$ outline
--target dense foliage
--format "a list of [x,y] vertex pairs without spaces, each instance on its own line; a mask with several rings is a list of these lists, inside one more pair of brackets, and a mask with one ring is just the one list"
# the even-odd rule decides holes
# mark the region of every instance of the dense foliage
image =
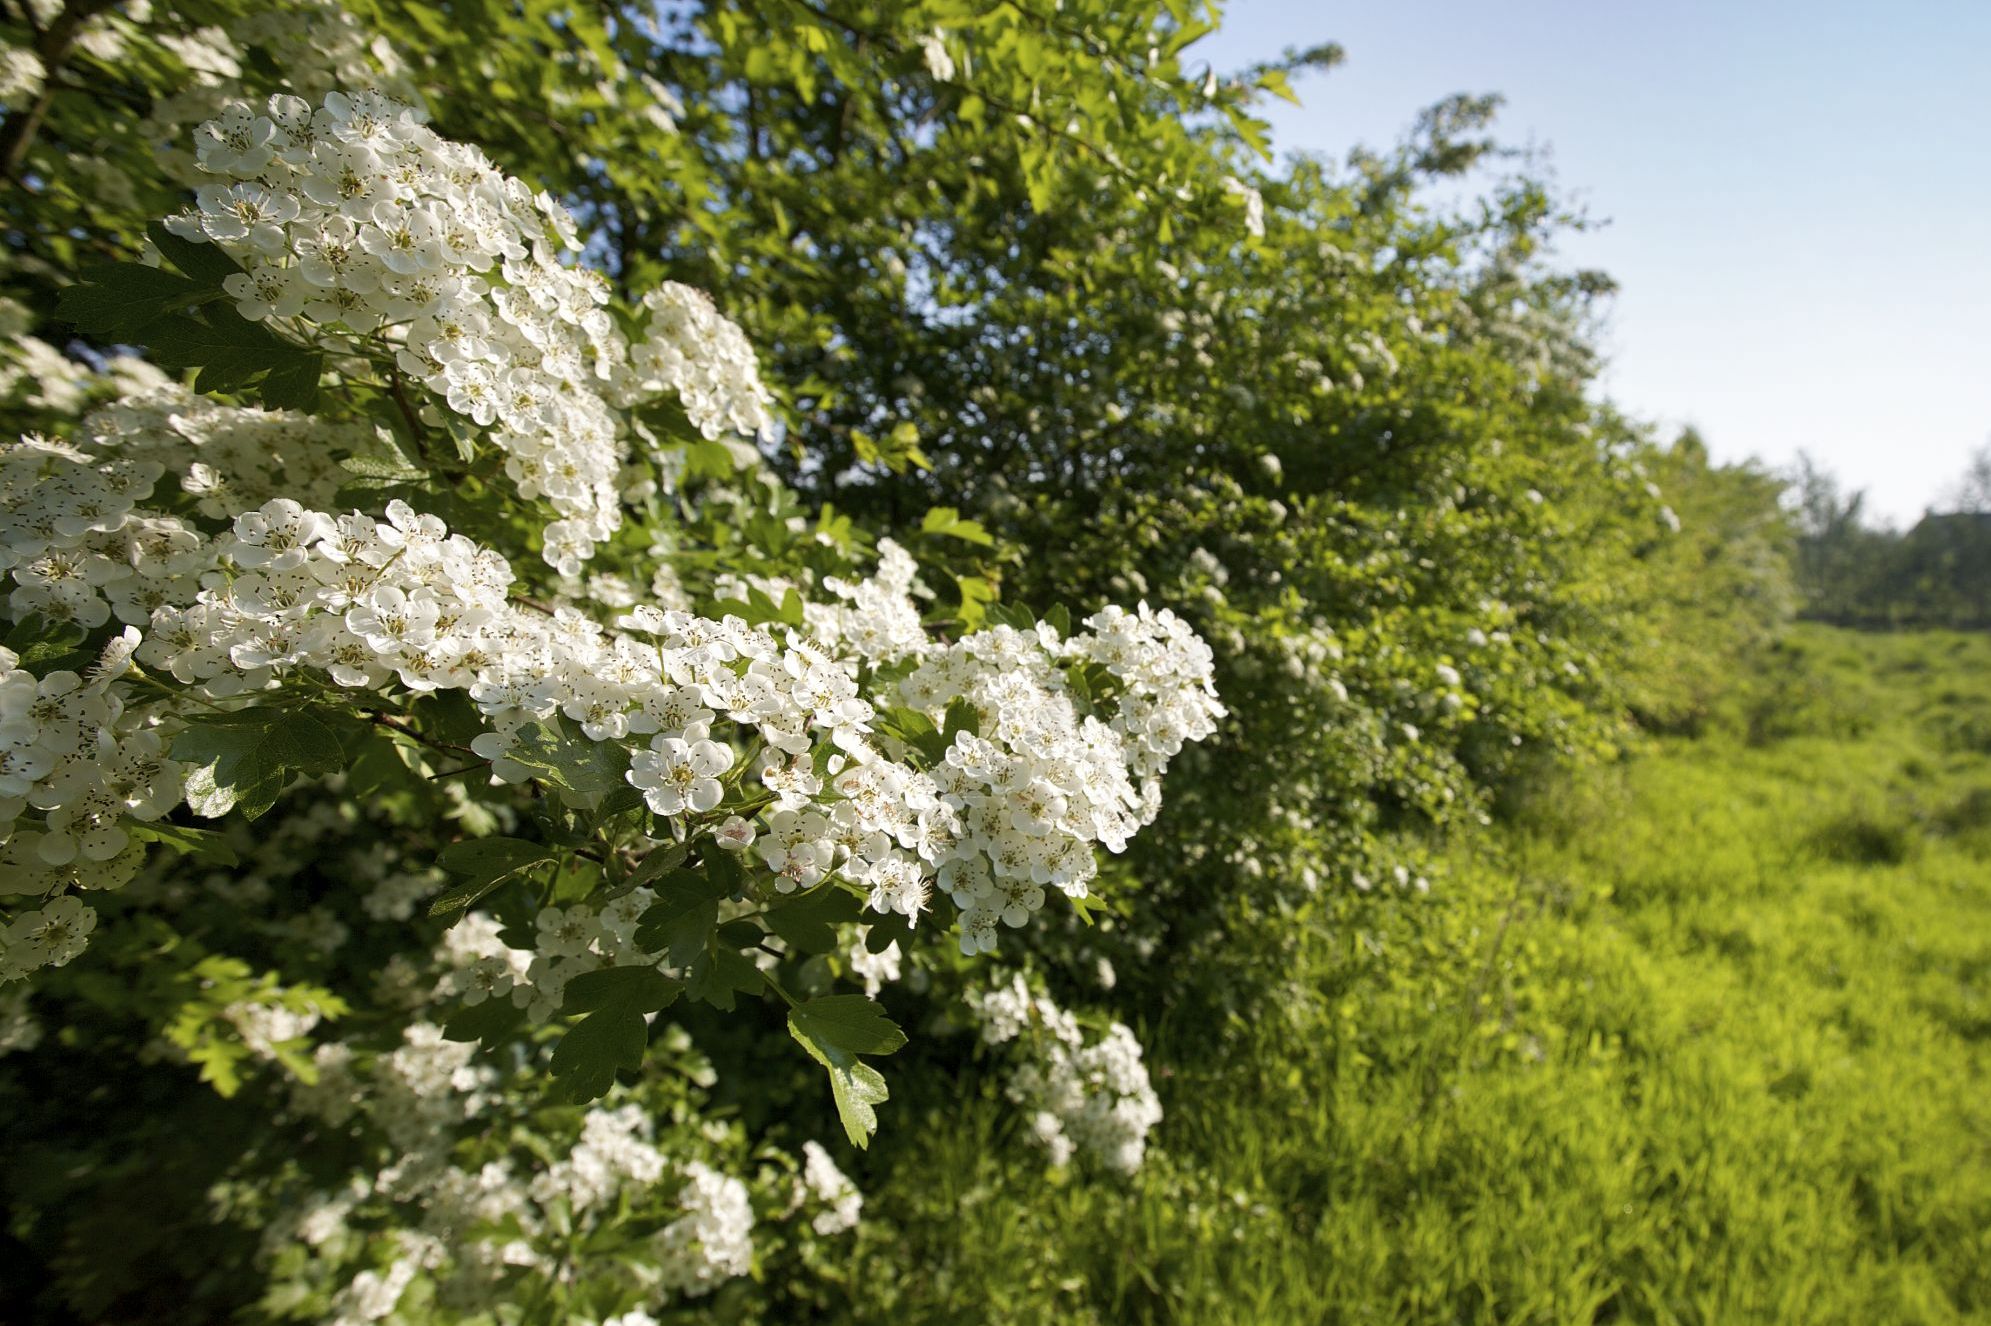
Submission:
[[6,234],[0,727],[8,1299],[44,1320],[620,1321],[771,1318],[891,1300],[885,1268],[924,1238],[911,1193],[942,1140],[1106,1202],[1158,1165],[1198,1192],[1195,1104],[1156,1082],[1251,1083],[1268,1007],[1324,1015],[1336,1053],[1362,1054],[1360,992],[1308,964],[1313,946],[1417,935],[1372,955],[1404,981],[1459,957],[1441,835],[1481,823],[1543,764],[1611,755],[1646,725],[1703,723],[1725,676],[1786,609],[1775,484],[1653,440],[1594,399],[1588,327],[1607,280],[1554,268],[1552,240],[1575,219],[1490,136],[1491,100],[1448,101],[1391,152],[1270,167],[1252,105],[1334,48],[1228,78],[1193,61],[1215,9],[1195,3],[760,0],[577,11],[547,5],[38,1],[9,10],[0,128]]
[[1991,628],[1991,446],[1977,453],[1939,511],[1931,508],[1907,531],[1877,526],[1867,519],[1863,492],[1844,492],[1834,478],[1806,459],[1801,463],[1790,493],[1799,533],[1795,566],[1805,616],[1838,624],[1872,628],[1919,627]]

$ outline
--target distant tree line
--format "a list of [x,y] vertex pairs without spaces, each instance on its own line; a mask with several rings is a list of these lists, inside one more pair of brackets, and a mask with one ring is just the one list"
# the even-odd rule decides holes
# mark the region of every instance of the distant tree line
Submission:
[[1798,530],[1795,570],[1804,616],[1837,624],[1867,627],[1920,626],[1978,629],[1991,628],[1991,442],[1977,450],[1960,479],[1940,503],[1904,532],[1868,523],[1863,491],[1848,492],[1808,457],[1802,457],[1788,495]]

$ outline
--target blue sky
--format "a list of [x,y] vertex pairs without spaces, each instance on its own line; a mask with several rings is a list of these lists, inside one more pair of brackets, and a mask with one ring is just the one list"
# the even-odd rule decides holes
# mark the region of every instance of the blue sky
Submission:
[[1293,0],[1231,0],[1223,30],[1189,52],[1225,70],[1327,39],[1347,47],[1347,63],[1295,85],[1305,107],[1271,103],[1276,147],[1342,154],[1351,144],[1393,142],[1422,107],[1454,91],[1504,93],[1503,138],[1548,149],[1556,180],[1608,225],[1562,246],[1567,263],[1607,270],[1622,284],[1610,317],[1606,391],[1637,416],[1668,425],[1698,424],[1718,457],[1784,464],[1807,449],[1895,523],[1911,523],[1963,469],[1968,453],[1991,437],[1991,1],[1611,4],[1570,0],[1401,0],[1353,6]]

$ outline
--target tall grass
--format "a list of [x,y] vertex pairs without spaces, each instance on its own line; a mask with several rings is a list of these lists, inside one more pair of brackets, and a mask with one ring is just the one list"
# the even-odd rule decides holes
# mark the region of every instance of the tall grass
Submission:
[[1701,738],[1663,741],[1617,767],[1533,789],[1507,825],[1445,848],[1429,897],[1334,899],[1303,919],[1299,964],[1283,998],[1228,1036],[1173,1020],[1144,1028],[1169,1109],[1156,1159],[1131,1183],[1018,1165],[990,1140],[1017,1126],[986,1081],[922,1099],[875,1162],[863,1297],[837,1314],[858,1321],[1938,1323],[1991,1319],[1991,762],[1976,735],[1991,729],[1991,639],[1940,634],[1868,636],[1807,627],[1777,651]]

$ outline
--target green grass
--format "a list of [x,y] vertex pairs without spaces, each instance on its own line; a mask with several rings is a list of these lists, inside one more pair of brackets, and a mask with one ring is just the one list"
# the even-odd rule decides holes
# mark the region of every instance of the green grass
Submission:
[[1503,828],[1446,850],[1429,898],[1341,902],[1306,929],[1301,970],[1277,1004],[1227,1030],[1167,1023],[1144,1029],[1169,1112],[1151,1165],[1131,1184],[1018,1166],[1010,1121],[986,1090],[927,1103],[910,1142],[879,1157],[856,1321],[1940,1323],[1991,1319],[1991,638],[1938,634],[1872,636],[1805,627],[1739,687],[1711,735],[1657,744],[1624,764],[1533,791]]

